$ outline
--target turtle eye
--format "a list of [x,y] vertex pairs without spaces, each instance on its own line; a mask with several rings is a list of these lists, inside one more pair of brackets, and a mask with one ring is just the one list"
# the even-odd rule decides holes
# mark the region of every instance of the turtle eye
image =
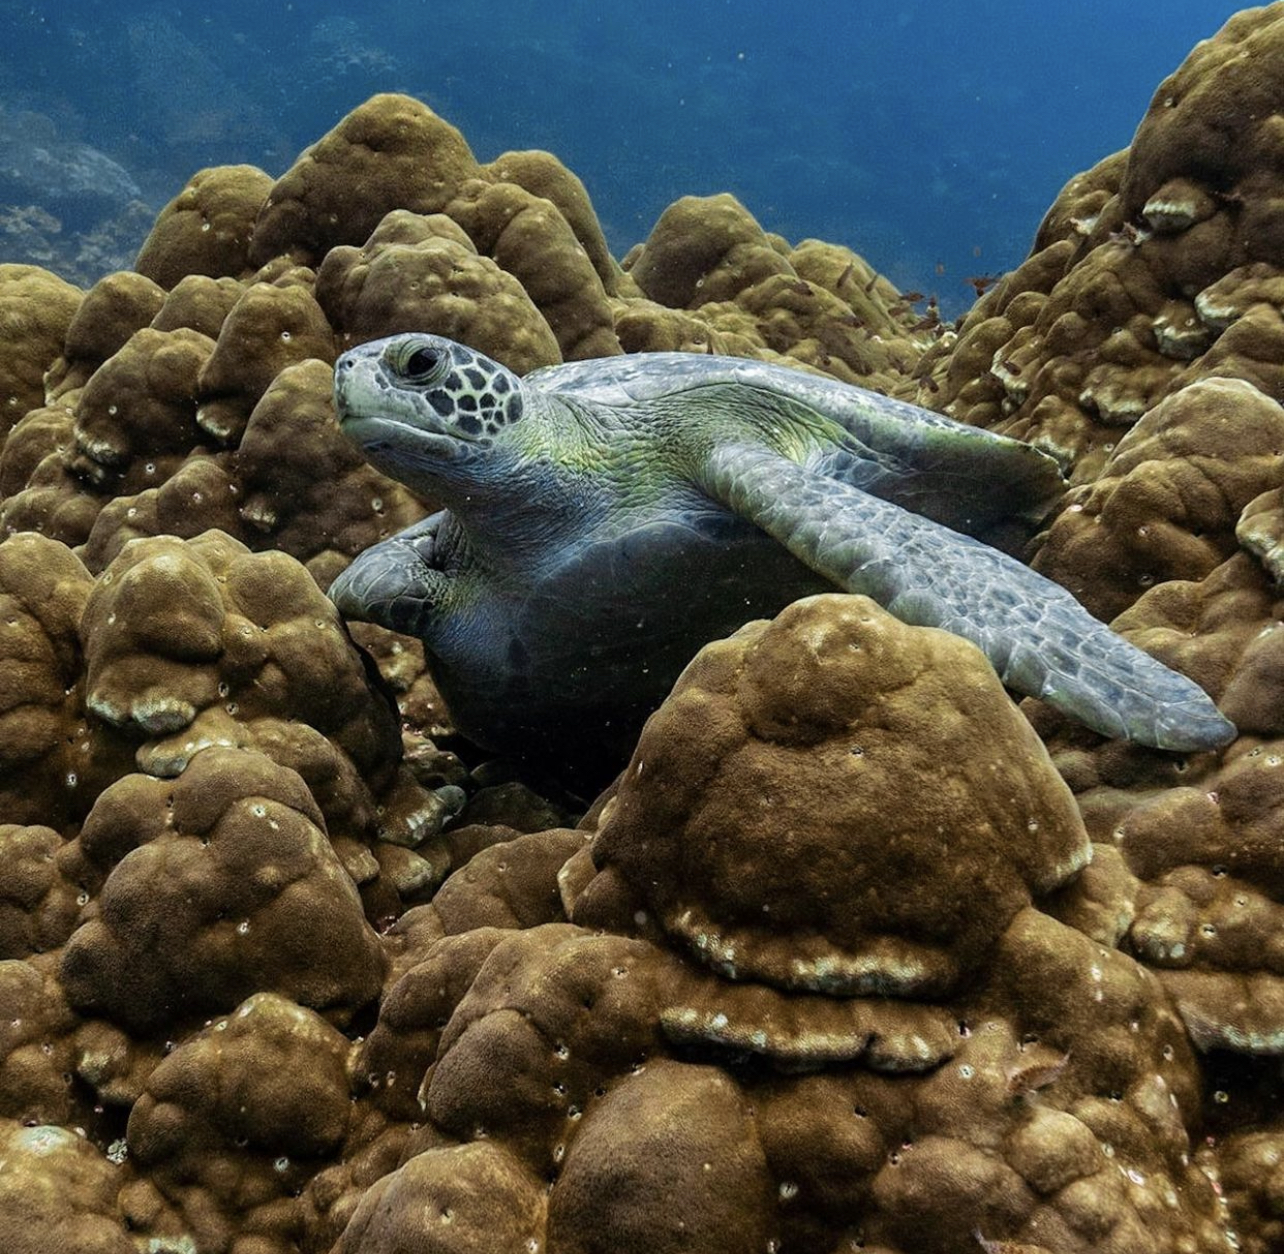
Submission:
[[394,364],[399,375],[408,382],[414,384],[422,384],[430,381],[441,371],[445,358],[445,354],[432,346],[421,345],[399,354]]

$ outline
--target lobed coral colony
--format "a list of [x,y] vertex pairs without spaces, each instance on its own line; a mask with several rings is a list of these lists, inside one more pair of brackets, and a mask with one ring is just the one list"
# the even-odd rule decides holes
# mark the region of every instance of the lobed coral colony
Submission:
[[[1071,181],[1046,214],[1028,259],[946,330],[844,247],[772,237],[730,195],[684,199],[617,265],[579,180],[546,152],[518,152],[479,165],[459,132],[412,98],[378,95],[345,118],[277,180],[246,165],[201,170],[159,216],[132,269],[81,290],[34,266],[0,265],[0,1172],[0,1248],[85,1254],[591,1254],[1189,1253],[1284,1250],[1284,325],[1284,9],[1243,11],[1160,86],[1131,146]],[[464,341],[519,371],[564,360],[659,349],[730,353],[797,365],[910,398],[1056,453],[1072,486],[1026,555],[1137,644],[1204,684],[1243,733],[1225,752],[1185,757],[1107,741],[1008,696],[972,645],[902,624],[862,597],[815,596],[702,651],[647,726],[621,777],[583,815],[461,743],[410,639],[340,620],[323,591],[354,555],[432,507],[368,468],[336,430],[330,368],[343,347],[414,326]]]

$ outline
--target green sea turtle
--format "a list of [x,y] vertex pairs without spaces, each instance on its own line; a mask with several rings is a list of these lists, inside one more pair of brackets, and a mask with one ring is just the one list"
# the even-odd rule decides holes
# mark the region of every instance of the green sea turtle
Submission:
[[1131,645],[1093,617],[1064,589],[967,534],[1010,514],[1042,515],[1064,487],[1054,460],[1026,445],[839,382],[752,360],[678,353],[631,355],[538,369],[522,378],[467,347],[432,334],[408,333],[361,345],[339,357],[333,391],[342,428],[375,467],[447,508],[360,555],[330,589],[340,611],[421,638],[436,682],[462,732],[486,747],[536,757],[585,753],[617,761],[700,645],[807,594],[839,588],[868,595],[908,623],[941,627],[977,643],[1010,688],[1042,698],[1099,732],[1173,750],[1206,750],[1228,742],[1236,731],[1199,687]]

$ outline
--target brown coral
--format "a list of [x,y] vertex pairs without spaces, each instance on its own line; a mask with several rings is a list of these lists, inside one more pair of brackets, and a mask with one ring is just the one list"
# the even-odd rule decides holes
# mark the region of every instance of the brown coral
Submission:
[[[717,1068],[692,1066],[660,1060],[625,1078],[600,1099],[586,1128],[574,1141],[549,1204],[548,1241],[553,1248],[584,1254],[601,1248],[601,1233],[609,1232],[618,1249],[673,1252],[696,1250],[758,1251],[777,1243],[778,1221],[770,1168],[757,1130],[754,1106],[731,1078]],[[659,1210],[652,1199],[667,1197],[671,1203]]]
[[417,850],[419,872],[407,877],[412,896],[433,889],[447,869],[444,850],[432,841],[453,807],[449,799],[419,785],[399,760],[400,741],[394,710],[344,632],[332,606],[302,566],[282,553],[254,554],[218,531],[186,543],[166,536],[129,543],[102,576],[80,622],[87,668],[86,705],[99,719],[135,745],[138,765],[156,776],[175,776],[211,745],[257,749],[304,778],[324,814],[352,876],[364,889],[379,876],[379,865],[363,844],[377,836]]
[[6,264],[0,266],[0,348],[0,432],[6,432],[29,410],[45,402],[44,375],[59,353],[66,333],[83,298],[80,290],[38,267]]
[[1096,779],[1084,791],[1083,805],[1092,817],[1096,837],[1121,855],[1128,878],[1117,880],[1106,894],[1126,945],[1158,973],[1175,1000],[1193,1040],[1204,1050],[1231,1049],[1248,1053],[1279,1053],[1284,1012],[1284,959],[1277,940],[1284,889],[1284,864],[1279,856],[1284,825],[1284,794],[1280,780],[1284,748],[1278,740],[1238,748],[1220,768],[1202,771],[1193,780],[1146,793],[1111,789],[1106,780]]
[[[197,381],[215,345],[202,333],[181,326],[167,332],[136,324],[154,315],[163,294],[154,284],[133,275],[142,286],[112,282],[118,276],[108,276],[85,299],[104,316],[101,323],[89,323],[73,342],[74,323],[68,334],[68,358],[61,359],[54,373],[62,373],[59,395],[74,408],[69,442],[58,410],[31,411],[19,425],[14,450],[1,462],[9,492],[0,509],[5,531],[37,530],[71,545],[85,543],[112,496],[129,496],[158,487],[180,468],[202,435],[195,424]],[[92,333],[94,325],[108,328],[100,337]]]
[[550,201],[572,229],[608,294],[615,294],[621,277],[619,267],[610,253],[601,227],[598,222],[587,191],[581,180],[552,154],[538,150],[507,151],[483,168],[483,175],[495,182],[516,184],[534,196]]
[[0,963],[0,1002],[6,1009],[0,1028],[0,1118],[21,1120],[25,1125],[55,1124],[62,1128],[92,1129],[97,1136],[106,1130],[74,1074],[76,1064],[75,1033],[79,1021],[70,1007],[58,976],[58,959],[51,955],[39,955],[24,959],[9,958]]
[[739,292],[774,274],[794,277],[790,264],[773,245],[744,206],[728,193],[708,198],[684,197],[664,211],[628,272],[645,295],[665,306],[676,308],[696,307],[707,302],[733,299]]
[[421,1153],[378,1181],[367,1193],[334,1248],[334,1254],[360,1254],[364,1251],[412,1249],[427,1237],[441,1254],[465,1254],[486,1249],[528,1250],[540,1246],[538,1234],[543,1230],[546,1203],[541,1187],[502,1148],[484,1142]]
[[384,219],[360,249],[344,246],[332,248],[318,272],[317,297],[335,329],[340,343],[346,346],[409,329],[427,329],[468,343],[520,373],[562,360],[552,329],[519,282],[489,258],[481,257],[463,229],[445,215],[419,216],[396,210]]
[[[972,675],[962,658],[923,668],[916,649],[944,647],[939,633],[907,628],[852,598],[818,597],[704,652],[648,727],[617,796],[606,805],[585,875],[577,852],[558,877],[563,901],[598,933],[562,921],[550,902],[520,930],[480,929],[440,938],[426,906],[413,930],[424,950],[388,993],[359,1065],[375,1101],[396,1120],[426,1114],[435,1132],[480,1147],[471,1159],[452,1148],[428,1148],[386,1183],[394,1197],[413,1180],[431,1214],[447,1207],[445,1164],[483,1189],[496,1157],[549,1184],[546,1241],[557,1248],[595,1250],[609,1232],[615,1248],[717,1250],[777,1243],[825,1250],[854,1231],[875,1248],[951,1250],[979,1231],[988,1241],[1045,1241],[1049,1249],[1163,1250],[1171,1241],[1211,1247],[1217,1226],[1214,1193],[1190,1163],[1185,1121],[1194,1117],[1198,1081],[1177,1020],[1153,977],[1132,961],[1029,907],[1030,886],[1004,908],[998,862],[1026,866],[1040,894],[1063,880],[1083,836],[1060,784],[1040,752],[1027,759],[1004,738],[1030,736],[995,683]],[[877,764],[882,733],[904,753],[913,745],[939,762],[967,757],[980,782],[1011,757],[1023,763],[996,793],[1020,830],[997,842],[987,871],[966,876],[968,893],[994,883],[995,898],[973,910],[988,921],[969,975],[952,996],[923,1003],[907,983],[866,996],[842,981],[787,994],[758,982],[752,945],[735,954],[668,926],[663,897],[676,883],[688,906],[726,910],[760,813],[771,814],[787,857],[755,862],[757,930],[804,953],[819,929],[854,915],[875,920],[916,876],[881,894],[865,893],[879,860],[902,866],[914,845],[935,849],[929,817],[862,845],[862,826],[828,827],[790,804],[790,782],[801,775],[800,796],[861,791],[830,739],[868,746]],[[473,892],[483,904],[502,884],[516,851],[501,843],[440,895],[456,914]],[[915,769],[881,776],[882,814],[914,813]],[[959,825],[974,807],[964,790],[940,789],[955,846],[970,847]],[[348,1232],[369,1239],[401,1212],[375,1208],[368,1193]],[[940,704],[932,716],[908,701],[901,667],[933,686]],[[1029,808],[1007,794],[1038,781],[1047,788],[1039,831],[1028,830]],[[563,843],[557,832],[524,837],[534,855]],[[850,844],[867,865],[860,875],[838,869]],[[950,753],[940,736],[967,737],[968,754]],[[991,717],[1002,722],[977,738],[966,728]],[[949,901],[929,879],[920,900]],[[969,721],[945,713],[950,699],[963,702]],[[839,1024],[860,1041],[842,1053]],[[724,804],[740,821],[720,827]],[[766,1070],[738,1065],[750,1053]]]
[[[796,602],[773,622],[704,649],[647,728],[592,855],[602,873],[623,875],[676,943],[718,971],[787,988],[935,996],[957,987],[1033,891],[1045,893],[1084,864],[1088,847],[1068,793],[1047,767],[1042,746],[1001,692],[993,673],[971,646],[942,632],[912,633],[867,599],[827,595]],[[886,804],[898,781],[932,770],[937,784],[894,808]],[[950,746],[965,729],[991,752],[960,757]],[[718,810],[706,814],[698,799],[716,785]],[[813,806],[822,791],[831,797],[823,812]],[[666,782],[662,793],[649,788],[652,774]],[[954,763],[950,778],[940,778],[941,763]],[[979,910],[976,894],[983,884],[988,900]]]
[[196,421],[202,431],[224,445],[235,445],[242,435],[252,410],[277,375],[288,366],[314,357],[333,364],[335,353],[333,333],[310,289],[310,276],[293,271],[273,282],[254,283],[241,294],[222,323],[215,349],[199,375]]
[[538,832],[492,843],[467,859],[456,873],[446,880],[434,897],[433,906],[446,934],[457,934],[486,927],[516,929],[558,919],[562,914],[557,873],[585,843],[586,834],[569,829]]
[[133,1254],[136,1248],[114,1199],[121,1182],[121,1169],[85,1138],[68,1129],[46,1125],[28,1126],[7,1119],[0,1123],[0,1239],[11,1254],[33,1254],[53,1248],[82,1251],[86,1254]]
[[0,450],[0,517],[6,513],[3,502],[21,492],[36,475],[41,463],[50,458],[52,464],[62,465],[73,443],[74,413],[62,403],[30,409],[11,429]]
[[1122,211],[1128,219],[1140,215],[1166,235],[1198,229],[1218,217],[1217,230],[1201,235],[1202,253],[1210,268],[1185,277],[1191,287],[1201,287],[1228,269],[1248,261],[1279,258],[1284,236],[1280,236],[1278,210],[1267,191],[1284,175],[1274,114],[1281,92],[1280,58],[1284,43],[1284,22],[1278,12],[1249,10],[1229,20],[1215,39],[1199,44],[1176,71],[1159,85],[1131,146],[1128,167],[1120,189]]
[[344,1140],[352,1110],[346,1066],[350,1047],[346,1038],[323,1018],[274,993],[258,993],[181,1044],[153,1070],[128,1119],[127,1145],[132,1161],[175,1209],[201,1249],[232,1248],[246,1231],[275,1248],[289,1248],[303,1228],[298,1197],[310,1176],[336,1153]]
[[201,275],[191,275],[180,280],[168,293],[163,304],[150,324],[154,329],[163,331],[186,327],[216,340],[226,317],[244,290],[244,285],[231,278],[216,279]]
[[6,868],[4,881],[0,885],[0,961],[23,957],[57,948],[72,933],[84,902],[83,891],[60,872],[56,856],[65,844],[60,834],[48,827],[5,824],[0,826],[0,861]]
[[82,702],[82,656],[76,631],[91,590],[91,581],[82,564],[62,544],[26,532],[0,543],[0,669],[5,681],[0,691],[0,793],[7,821],[59,826],[85,812],[103,778],[113,776],[114,746],[84,720]]
[[333,130],[309,148],[271,189],[255,227],[250,246],[250,264],[260,266],[284,254],[305,265],[316,266],[335,244],[358,244],[368,237],[386,213],[399,208],[426,215],[441,211],[465,179],[477,176],[478,166],[460,132],[418,101],[401,95],[379,94],[348,114]]
[[1279,234],[1276,184],[1281,173],[1273,117],[1284,89],[1279,68],[1284,26],[1278,13],[1254,9],[1232,19],[1217,37],[1200,45],[1158,90],[1130,148],[1067,185],[1045,219],[1029,261],[984,298],[963,323],[940,399],[956,417],[1033,440],[1073,464],[1077,481],[1096,478],[1123,429],[1184,384],[1210,374],[1244,378],[1274,396],[1280,390],[1278,314],[1269,304]]
[[[274,184],[248,166],[202,171],[162,213],[133,273],[110,275],[84,296],[37,270],[0,267],[11,397],[0,469],[4,528],[37,530],[0,544],[0,799],[0,1118],[47,1126],[0,1129],[0,1245],[263,1252],[415,1248],[683,1249],[1156,1251],[1224,1249],[1229,1222],[1254,1254],[1278,1244],[1278,1096],[1272,1078],[1284,1014],[1280,953],[1281,505],[1278,396],[1284,388],[1274,114],[1283,24],[1272,8],[1239,16],[1162,87],[1132,147],[1069,183],[1043,222],[1031,258],[980,301],[957,336],[846,248],[772,236],[729,196],[679,200],[619,269],[608,255],[585,189],[550,153],[510,153],[479,167],[456,130],[408,97],[378,96],[346,117]],[[460,758],[416,643],[360,627],[360,655],[319,592],[352,554],[421,512],[402,490],[374,478],[333,428],[328,391],[335,348],[414,326],[462,338],[518,369],[623,348],[739,352],[950,405],[954,415],[1030,437],[1062,456],[1079,486],[1036,557],[1135,640],[1208,686],[1246,733],[1227,753],[1179,759],[1069,731],[1027,702],[1079,811],[1035,737],[973,650],[841,597],[805,603],[702,654],[648,728],[628,773],[581,827],[497,766]]]
[[240,516],[241,488],[233,476],[229,455],[194,453],[187,455],[177,469],[157,487],[147,487],[133,495],[112,497],[95,515],[92,527],[79,551],[88,568],[102,572],[130,541],[163,534],[190,539],[210,530],[219,530],[244,543],[256,538]]
[[552,330],[565,360],[615,355],[620,351],[603,282],[574,231],[556,205],[512,183],[488,184],[476,179],[464,185],[445,211],[466,229],[475,246],[519,281]]
[[[684,197],[664,211],[645,243],[632,256],[628,273],[644,294],[664,307],[699,311],[706,350],[781,359],[819,369],[845,381],[896,391],[928,342],[914,339],[916,330],[932,335],[940,325],[934,315],[917,321],[889,283],[882,281],[858,255],[817,241],[805,241],[794,251],[777,237],[769,236],[738,201],[726,193],[706,198]],[[632,351],[654,348],[656,314],[634,308],[618,314],[624,336]],[[700,336],[685,332],[678,346],[700,346]]]
[[100,796],[78,840],[82,856],[103,878],[97,914],[72,934],[62,961],[62,977],[72,1002],[82,1013],[104,1016],[132,1031],[147,1033],[206,1014],[230,1011],[241,999],[261,989],[278,992],[302,1004],[345,1017],[375,996],[383,965],[377,941],[365,920],[358,893],[327,840],[320,812],[300,777],[259,754],[210,748],[173,782],[140,775],[123,778]]
[[149,324],[163,306],[165,294],[160,287],[144,276],[129,271],[121,271],[104,276],[86,293],[66,331],[60,358],[51,366],[46,384],[50,397],[57,398],[80,389],[104,362],[123,347],[135,332]]
[[254,223],[274,184],[270,176],[254,166],[237,165],[207,168],[197,172],[179,194],[165,206],[140,249],[135,264],[136,270],[168,290],[189,276],[240,277],[250,269],[249,252]]
[[1238,1248],[1245,1254],[1270,1254],[1284,1242],[1284,1173],[1280,1170],[1284,1159],[1284,1141],[1277,1118],[1266,1126],[1228,1136],[1215,1160],[1210,1153],[1206,1168],[1216,1174],[1227,1198],[1229,1212],[1236,1231]]
[[1269,735],[1284,733],[1284,716],[1275,697],[1284,669],[1284,634],[1278,630],[1284,611],[1279,592],[1268,584],[1249,556],[1237,553],[1198,583],[1175,581],[1158,585],[1115,621],[1116,629],[1162,660],[1189,675],[1217,697],[1219,705],[1243,732]]
[[[388,779],[375,765],[395,756],[396,728],[391,709],[370,689],[366,671],[331,607],[299,564],[281,554],[252,554],[229,538],[215,531],[186,543],[164,536],[128,545],[101,578],[85,608],[81,629],[88,671],[87,705],[100,718],[140,740],[184,733],[174,744],[158,743],[153,755],[158,766],[167,761],[176,772],[210,736],[219,741],[219,715],[230,715],[244,725],[263,721],[263,732],[278,742],[283,734],[295,744],[293,761],[328,800],[350,812],[363,790],[350,766],[340,768],[334,749],[371,772],[371,785]],[[274,720],[288,720],[297,713],[305,717],[293,731],[273,730]],[[316,734],[335,742],[319,759]]]
[[1109,620],[1133,603],[1146,588],[1171,579],[1201,579],[1234,551],[1239,514],[1280,478],[1284,455],[1284,409],[1251,385],[1235,379],[1211,379],[1191,384],[1151,409],[1119,442],[1095,483],[1072,493],[1039,551],[1036,568],[1067,587],[1096,615]]
[[77,453],[71,464],[72,471],[101,490],[125,496],[156,484],[168,476],[167,471],[198,442],[195,397],[197,380],[215,347],[208,337],[184,328],[166,332],[144,328],[133,334],[122,348],[96,369],[77,399],[74,433]]

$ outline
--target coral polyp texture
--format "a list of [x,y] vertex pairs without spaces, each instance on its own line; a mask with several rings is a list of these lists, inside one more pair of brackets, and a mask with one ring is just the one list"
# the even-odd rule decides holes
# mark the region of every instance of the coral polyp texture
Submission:
[[[0,1249],[136,1254],[743,1252],[1266,1254],[1281,1248],[1284,1144],[1284,437],[1279,115],[1284,112],[1284,11],[1241,12],[1160,85],[1131,146],[1069,182],[1036,230],[1030,256],[950,328],[847,248],[773,236],[731,195],[683,196],[624,258],[611,257],[584,185],[551,154],[520,151],[480,163],[459,131],[413,98],[380,94],[354,110],[276,179],[246,164],[198,171],[159,216],[135,264],[83,291],[34,266],[0,266]],[[463,739],[414,639],[342,619],[325,592],[356,557],[440,508],[368,466],[338,430],[331,401],[335,360],[347,349],[408,330],[459,339],[514,371],[645,350],[740,355],[857,383],[1032,443],[1058,460],[1070,485],[1032,538],[1015,526],[994,536],[1138,646],[1204,687],[1242,734],[1223,751],[1179,754],[1104,739],[1033,700],[1017,705],[973,645],[838,593],[806,598],[699,651],[595,798],[517,769]]]

